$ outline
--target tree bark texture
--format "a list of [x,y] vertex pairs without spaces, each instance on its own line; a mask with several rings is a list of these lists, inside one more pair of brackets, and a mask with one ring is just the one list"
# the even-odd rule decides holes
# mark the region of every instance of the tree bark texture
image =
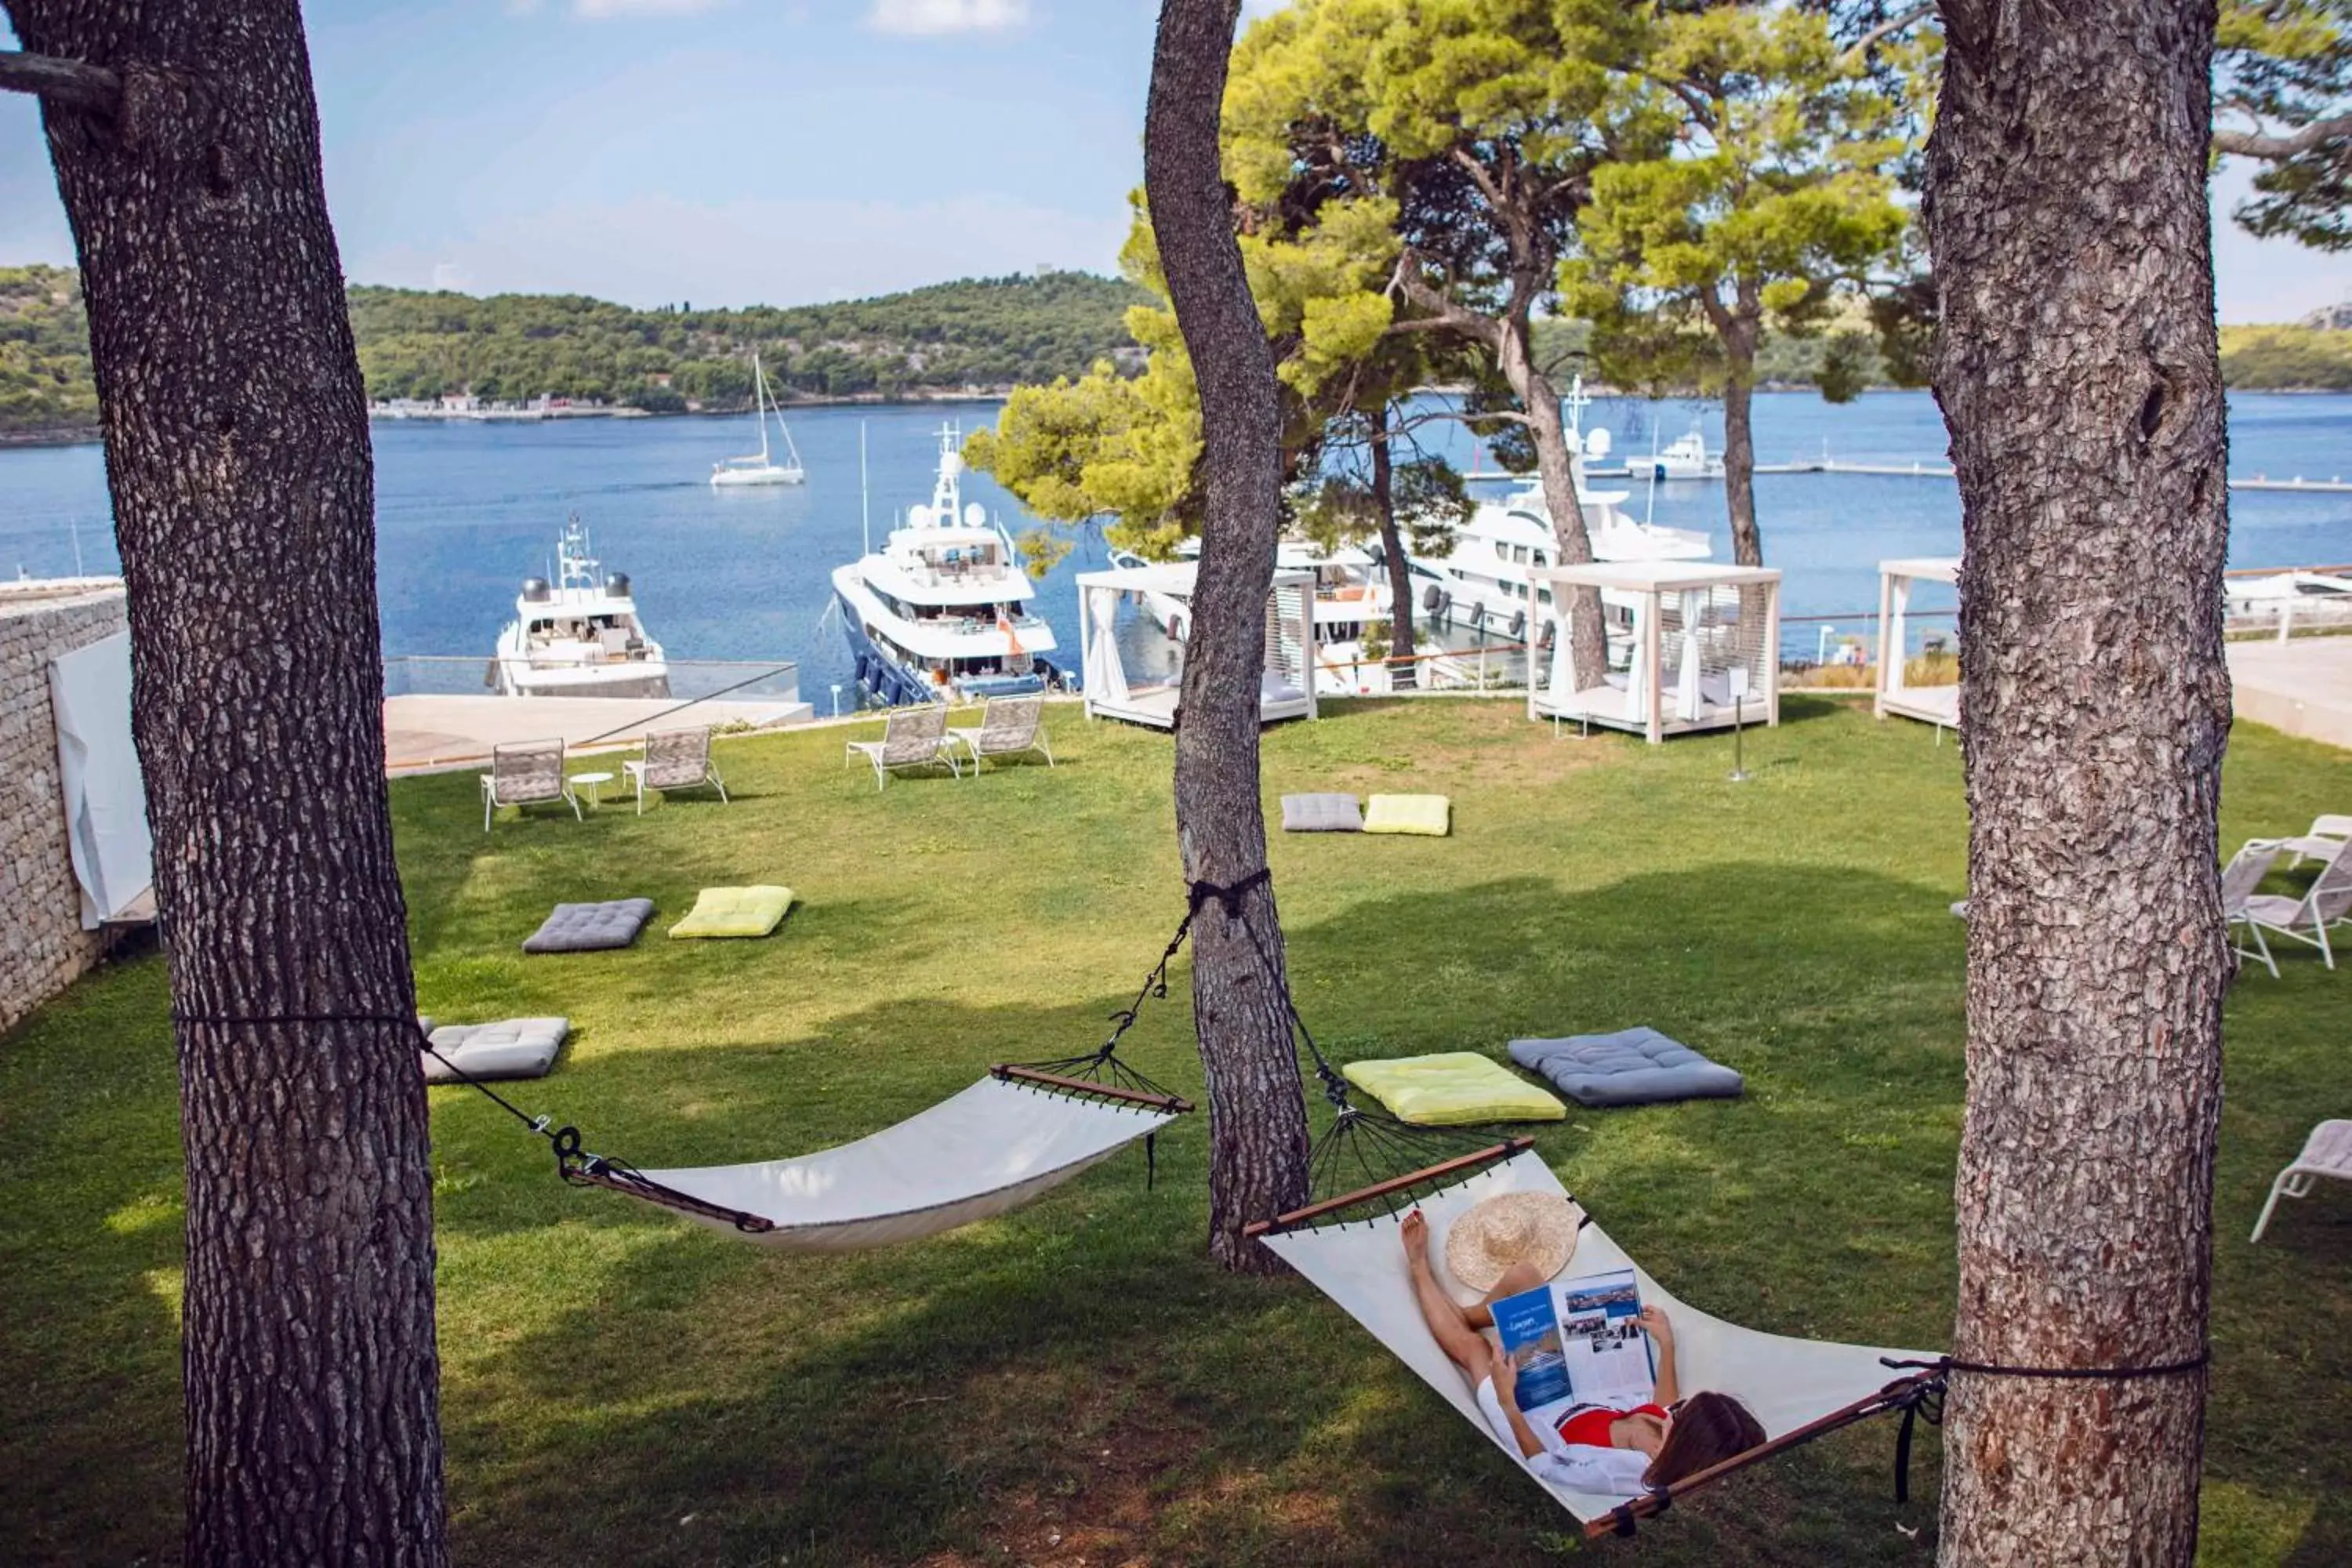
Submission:
[[106,67],[123,80],[121,112],[104,119],[51,103],[45,127],[80,260],[134,653],[133,730],[142,764],[180,1058],[187,1183],[184,1345],[188,1562],[201,1563],[441,1563],[446,1561],[434,1320],[430,1169],[404,921],[384,787],[370,451],[364,397],[321,181],[315,101],[296,0],[8,0],[13,27],[30,49]]
[[1412,579],[1408,561],[1395,514],[1391,436],[1385,405],[1371,414],[1370,456],[1372,497],[1392,601],[1389,659],[1391,670],[1417,687]]
[[[1217,128],[1240,0],[1162,0],[1145,125],[1145,193],[1169,292],[1198,384],[1202,416],[1205,502],[1175,745],[1174,794],[1182,862],[1188,880],[1232,888],[1266,867],[1259,765],[1260,694],[1265,651],[1265,610],[1278,538],[1281,423],[1272,356],[1244,277],[1221,167]],[[1229,1269],[1271,1273],[1274,1255],[1241,1236],[1243,1226],[1300,1205],[1307,1196],[1307,1135],[1300,1078],[1289,1020],[1283,939],[1271,883],[1260,881],[1231,908],[1212,900],[1192,921],[1194,1014],[1211,1102],[1211,1256]]]
[[[2221,1000],[2231,966],[2219,901],[2216,811],[2231,709],[2220,622],[2226,525],[2224,407],[2218,366],[2206,183],[2212,0],[2093,0],[2070,7],[1951,0],[1941,100],[1928,153],[1927,223],[1942,315],[1935,377],[1965,504],[1960,637],[1970,850],[1966,1116],[1957,1184],[1960,1287],[1954,1353],[1964,1360],[2023,1366],[2136,1367],[2196,1359],[2207,1342]],[[1947,1431],[1940,1560],[1947,1564],[2189,1563],[2195,1549],[2204,1397],[2203,1374],[2064,1382],[1955,1373]]]
[[[1539,481],[1553,527],[1557,565],[1588,564],[1593,560],[1590,537],[1574,481],[1574,461],[1556,386],[1533,361],[1530,337],[1524,322],[1505,322],[1498,363],[1504,377],[1518,398],[1528,422]],[[1569,613],[1571,665],[1579,689],[1601,684],[1607,671],[1606,637],[1599,590],[1580,587],[1570,594]],[[1537,605],[1529,602],[1530,637]]]
[[1723,455],[1727,515],[1735,563],[1748,566],[1764,565],[1755,500],[1752,410],[1753,349],[1744,357],[1733,355],[1724,390],[1726,439]]

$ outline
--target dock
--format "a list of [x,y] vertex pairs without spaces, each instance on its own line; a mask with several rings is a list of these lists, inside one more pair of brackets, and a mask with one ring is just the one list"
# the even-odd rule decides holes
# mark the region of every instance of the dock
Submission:
[[772,728],[805,722],[814,717],[811,705],[795,700],[717,699],[687,704],[677,700],[646,699],[411,695],[386,698],[383,707],[387,773],[395,775],[485,767],[494,745],[560,738],[584,755],[635,749],[648,731],[709,725]]

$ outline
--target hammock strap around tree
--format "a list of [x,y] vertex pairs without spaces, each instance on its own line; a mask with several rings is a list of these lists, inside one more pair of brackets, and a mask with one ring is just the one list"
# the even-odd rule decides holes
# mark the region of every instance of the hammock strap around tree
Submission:
[[755,1214],[712,1205],[649,1179],[627,1162],[587,1151],[578,1129],[568,1125],[558,1128],[549,1115],[531,1116],[438,1051],[415,1017],[363,1014],[212,1015],[173,1012],[174,1024],[212,1026],[300,1026],[375,1024],[406,1029],[416,1036],[420,1050],[438,1061],[457,1080],[478,1091],[534,1134],[549,1140],[562,1179],[573,1185],[595,1185],[624,1193],[663,1206],[729,1223],[749,1235],[773,1231],[773,1222]]

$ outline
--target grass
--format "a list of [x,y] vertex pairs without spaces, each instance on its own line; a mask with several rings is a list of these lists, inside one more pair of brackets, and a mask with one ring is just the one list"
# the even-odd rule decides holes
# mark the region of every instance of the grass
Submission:
[[[777,1255],[553,1179],[543,1146],[467,1090],[434,1089],[444,1395],[455,1542],[461,1562],[677,1563],[1500,1563],[1580,1553],[1647,1564],[1932,1562],[1936,1447],[1928,1443],[1907,1508],[1890,1500],[1891,1429],[1860,1427],[1724,1485],[1627,1542],[1580,1547],[1559,1513],[1334,1308],[1300,1282],[1229,1279],[1202,1261],[1207,1129],[1196,1119],[1162,1138],[1157,1190],[1126,1155],[1019,1214],[898,1251],[840,1257]],[[1395,1055],[1648,1022],[1744,1070],[1744,1100],[1577,1114],[1537,1132],[1541,1152],[1622,1240],[1685,1300],[1761,1328],[1884,1343],[1946,1343],[1953,1295],[1951,1172],[1961,1112],[1964,819],[1958,747],[1827,700],[1790,700],[1780,730],[1750,738],[1750,784],[1728,784],[1729,741],[1559,740],[1507,702],[1358,703],[1266,735],[1266,789],[1446,790],[1456,802],[1453,838],[1277,837],[1271,847],[1301,1006],[1338,1056]],[[648,1166],[778,1157],[861,1136],[960,1089],[989,1060],[1062,1055],[1094,1044],[1160,950],[1181,906],[1164,737],[1056,713],[1062,765],[891,784],[840,767],[838,731],[727,742],[733,806],[686,795],[646,813],[539,814],[480,833],[470,775],[405,781],[394,788],[422,1005],[446,1019],[562,1011],[578,1029],[553,1077],[517,1094]],[[0,1561],[156,1563],[176,1555],[181,1480],[176,1326],[182,1184],[163,970],[152,956],[92,975],[0,1044]],[[2352,1199],[2337,1191],[2288,1207],[2262,1247],[2243,1242],[2267,1183],[2318,1115],[2352,1113],[2345,1041],[2352,984],[2299,952],[2232,993],[2221,1156],[2203,1557],[2211,1563],[2330,1563],[2352,1558]],[[656,931],[623,953],[525,959],[516,946],[554,900],[644,892],[674,920],[705,883],[788,881],[804,901],[770,942],[672,944]],[[2291,830],[2352,796],[2352,757],[2247,727],[2231,742],[2224,839]],[[1131,1035],[1133,1059],[1179,1091],[1201,1089],[1181,982]]]

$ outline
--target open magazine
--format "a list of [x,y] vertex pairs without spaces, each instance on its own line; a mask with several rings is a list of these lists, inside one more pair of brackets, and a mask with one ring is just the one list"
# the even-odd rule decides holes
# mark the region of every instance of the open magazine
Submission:
[[1491,1310],[1503,1347],[1517,1367],[1516,1405],[1530,1422],[1556,1422],[1573,1405],[1599,1404],[1623,1411],[1651,1399],[1656,1376],[1649,1340],[1638,1323],[1641,1301],[1635,1273],[1629,1268],[1552,1281],[1533,1290],[1496,1300]]

